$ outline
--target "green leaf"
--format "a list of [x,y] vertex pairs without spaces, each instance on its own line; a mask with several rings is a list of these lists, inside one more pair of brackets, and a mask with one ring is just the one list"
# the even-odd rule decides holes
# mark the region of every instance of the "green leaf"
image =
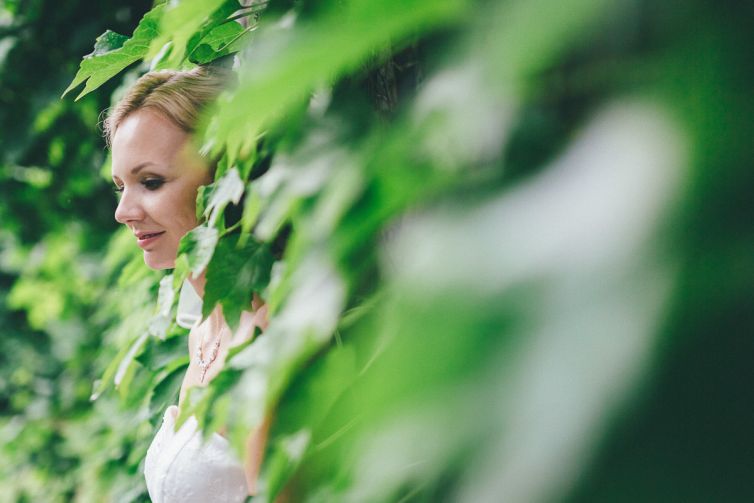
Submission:
[[222,306],[224,317],[233,331],[237,329],[242,311],[249,310],[253,294],[264,289],[269,282],[273,258],[268,246],[251,239],[242,244],[239,243],[238,234],[223,238],[218,242],[214,255],[207,268],[203,313],[205,319],[219,303]]
[[186,342],[187,330],[179,328],[163,341],[155,338],[150,338],[146,344],[142,352],[136,359],[146,368],[153,372],[174,368],[188,358],[186,351]]
[[[178,417],[176,423],[179,428],[191,415],[195,417],[199,427],[205,434],[209,433],[207,426],[208,422],[215,427],[222,427],[223,417],[223,410],[214,411],[215,402],[220,399],[220,409],[226,408],[226,413],[228,405],[227,398],[223,398],[231,387],[236,385],[241,375],[238,370],[225,368],[213,379],[208,387],[189,387],[187,392]],[[219,413],[217,418],[211,417],[214,412]]]
[[322,357],[312,362],[311,366],[302,370],[292,383],[281,400],[275,415],[275,428],[270,437],[271,448],[269,453],[270,459],[266,461],[263,477],[267,482],[270,499],[274,498],[286,480],[291,476],[302,460],[306,452],[324,439],[317,437],[319,428],[337,399],[357,378],[355,354],[352,347],[333,347]]
[[167,330],[172,320],[172,310],[175,299],[175,291],[173,285],[173,274],[168,274],[161,279],[159,285],[157,307],[157,311],[150,321],[148,330],[151,335],[160,339],[164,339]]
[[100,56],[104,54],[121,48],[128,39],[128,37],[110,30],[107,30],[95,40],[94,51],[89,56]]
[[244,192],[244,185],[237,169],[234,167],[227,171],[223,176],[215,185],[213,189],[208,203],[204,211],[205,216],[208,216],[208,225],[212,228],[215,224],[218,217],[230,202],[238,204]]
[[464,0],[361,0],[344,3],[338,2],[327,9],[325,14],[287,29],[278,24],[260,31],[256,38],[254,56],[241,77],[241,84],[231,99],[221,104],[218,114],[215,150],[220,151],[225,145],[231,152],[248,152],[263,129],[281,117],[291,108],[307,98],[316,87],[334,80],[372,56],[374,51],[387,44],[396,43],[413,33],[457,20],[469,2]]
[[168,3],[160,23],[160,34],[152,40],[146,54],[148,58],[154,57],[167,43],[172,43],[172,48],[166,62],[167,66],[178,67],[183,60],[186,53],[187,45],[195,33],[201,29],[203,25],[218,22],[212,15],[219,10],[223,14],[232,6],[234,10],[239,8],[238,0],[184,0],[180,2],[172,2]]
[[196,207],[196,214],[197,220],[201,221],[205,213],[211,195],[215,184],[200,185],[197,190]]
[[[206,440],[215,432],[226,428],[228,416],[232,405],[232,396],[227,391],[227,384],[217,389],[214,394],[211,406],[207,412],[207,416],[204,421],[205,427],[203,431],[203,438]],[[213,379],[213,384],[216,382]]]
[[188,265],[191,271],[195,275],[200,275],[212,258],[218,239],[218,230],[213,227],[199,226],[188,233],[181,239],[178,254],[187,256]]
[[189,55],[189,60],[197,64],[205,64],[218,58],[239,50],[248,39],[249,30],[243,28],[238,22],[230,21],[215,27],[204,37],[199,42]]
[[[113,381],[116,374],[120,372],[121,364],[123,362],[127,355],[131,354],[132,346],[124,345],[123,346],[115,357],[111,360],[103,374],[102,378],[98,379],[94,384],[92,393],[90,397],[92,401],[97,400],[101,395]],[[139,336],[137,342],[141,340],[143,336]]]
[[128,394],[128,389],[137,365],[136,357],[141,351],[148,337],[148,332],[144,332],[136,339],[118,365],[113,380],[115,386],[123,398]]
[[121,399],[122,406],[127,409],[132,409],[143,405],[147,405],[149,397],[154,385],[154,374],[150,372],[146,369],[135,359],[130,366],[127,374],[118,388],[118,393]]
[[[120,47],[113,49],[121,40],[112,32],[106,32],[98,38],[93,53],[85,56],[75,77],[62,96],[86,81],[85,87],[75,99],[78,100],[104,83],[131,64],[144,57],[149,47],[149,43],[158,35],[159,21],[164,8],[164,3],[155,7],[144,16],[135,30],[132,37],[123,43]],[[112,49],[101,52],[107,48]]]
[[176,427],[180,428],[190,416],[195,416],[200,427],[203,427],[207,410],[212,400],[213,391],[211,387],[192,386],[187,389],[178,415],[176,419]]
[[242,235],[248,235],[248,234],[257,222],[263,206],[263,201],[254,183],[249,183],[247,187],[247,195],[244,203],[244,207],[241,220],[242,226]]
[[484,43],[490,50],[486,51],[490,70],[498,72],[498,78],[513,78],[518,85],[523,85],[524,80],[548,67],[554,59],[587,35],[613,3],[605,0],[572,0],[568,2],[555,2],[551,0],[533,0],[526,2],[500,2],[491,9],[490,16],[496,19],[497,29],[490,32]]
[[192,54],[196,48],[207,35],[218,26],[232,21],[228,20],[231,15],[237,12],[240,7],[240,2],[236,0],[226,0],[218,9],[214,11],[202,25],[199,30],[194,32],[186,45],[186,54]]
[[299,465],[311,446],[311,431],[306,427],[287,435],[281,435],[275,438],[264,462],[264,471],[261,478],[265,481],[266,495],[269,501],[274,501],[285,483]]
[[[164,372],[164,374],[157,377],[157,383],[152,391],[149,402],[149,410],[150,416],[156,416],[163,413],[168,406],[177,403],[180,389],[185,373],[186,366],[188,365],[188,357],[185,357],[185,364]],[[185,354],[185,345],[183,345],[183,351]]]

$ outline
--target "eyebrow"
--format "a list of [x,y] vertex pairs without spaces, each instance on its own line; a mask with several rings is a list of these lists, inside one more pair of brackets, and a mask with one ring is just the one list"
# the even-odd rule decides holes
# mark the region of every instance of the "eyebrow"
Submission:
[[141,163],[131,169],[131,175],[135,175],[144,168],[150,165],[156,165],[158,164],[151,161],[147,161],[142,163]]
[[[142,169],[151,165],[158,166],[158,163],[153,162],[151,161],[147,161],[134,166],[131,170],[131,175],[135,175],[139,173]],[[113,175],[113,180],[114,180],[119,177]]]

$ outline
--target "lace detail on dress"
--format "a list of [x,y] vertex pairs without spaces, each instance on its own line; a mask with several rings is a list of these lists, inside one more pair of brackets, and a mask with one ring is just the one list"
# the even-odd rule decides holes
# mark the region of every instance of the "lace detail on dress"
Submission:
[[153,503],[199,503],[214,502],[243,503],[248,494],[243,467],[232,451],[228,441],[215,432],[204,443],[194,417],[190,418],[175,432],[175,421],[178,411],[177,406],[171,406],[165,412],[162,425],[147,452],[145,463],[145,476],[148,490]]

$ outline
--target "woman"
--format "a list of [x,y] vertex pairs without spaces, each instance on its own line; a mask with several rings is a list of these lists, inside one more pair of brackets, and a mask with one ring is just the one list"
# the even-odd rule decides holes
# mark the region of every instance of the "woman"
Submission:
[[[114,218],[133,232],[137,245],[143,249],[145,263],[154,270],[174,267],[179,242],[182,236],[198,225],[195,213],[195,203],[198,186],[212,182],[213,171],[192,146],[191,136],[200,113],[222,90],[224,79],[203,67],[184,72],[168,71],[151,72],[140,78],[113,109],[105,123],[105,133],[112,151],[112,177],[120,197]],[[182,384],[178,405],[169,407],[164,416],[163,424],[147,453],[145,472],[149,494],[155,503],[206,501],[240,502],[253,493],[266,435],[265,427],[249,436],[246,459],[242,463],[235,458],[227,441],[216,432],[204,443],[192,417],[176,433],[175,420],[187,389],[193,386],[206,386],[221,370],[229,348],[250,339],[256,327],[266,329],[266,307],[256,296],[248,312],[244,312],[238,330],[232,334],[218,306],[202,324],[198,318],[191,328],[188,343],[191,359]],[[190,285],[199,297],[203,295],[205,280],[204,274],[190,278]]]

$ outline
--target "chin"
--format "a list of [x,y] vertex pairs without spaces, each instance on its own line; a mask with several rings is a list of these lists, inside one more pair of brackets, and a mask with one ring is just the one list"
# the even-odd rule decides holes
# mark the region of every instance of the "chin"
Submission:
[[146,265],[150,268],[154,270],[161,270],[170,269],[174,268],[175,264],[175,257],[169,259],[164,257],[160,257],[153,253],[145,251],[144,254],[144,261]]

